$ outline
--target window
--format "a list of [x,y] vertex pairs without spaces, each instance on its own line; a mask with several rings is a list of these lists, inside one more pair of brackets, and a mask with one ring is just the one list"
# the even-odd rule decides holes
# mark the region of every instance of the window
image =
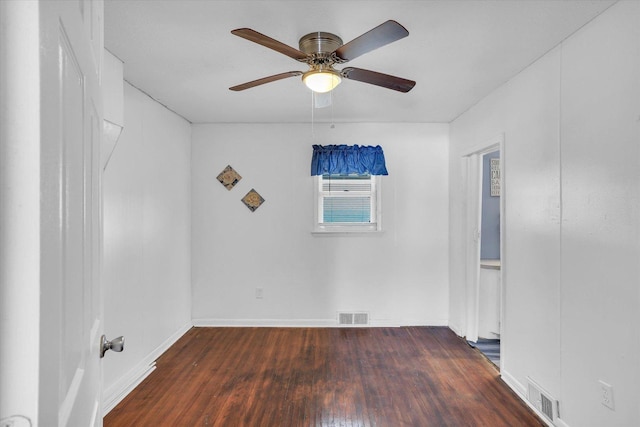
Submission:
[[380,213],[380,178],[367,174],[351,174],[349,175],[318,175],[314,177],[315,181],[316,206],[315,213],[315,232],[368,232],[381,230]]
[[325,233],[375,232],[381,231],[381,207],[380,191],[382,175],[388,175],[383,151],[380,146],[364,146],[344,145],[313,145],[313,153],[311,163],[311,174],[314,178],[315,189],[314,232]]

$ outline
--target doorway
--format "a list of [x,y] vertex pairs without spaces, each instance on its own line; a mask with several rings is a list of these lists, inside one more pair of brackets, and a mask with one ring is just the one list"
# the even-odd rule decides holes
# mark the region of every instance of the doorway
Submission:
[[462,156],[466,172],[465,188],[466,206],[466,271],[467,283],[466,338],[470,345],[478,349],[499,368],[501,357],[501,339],[503,304],[503,269],[504,259],[503,246],[504,200],[502,196],[503,188],[503,139],[502,135]]

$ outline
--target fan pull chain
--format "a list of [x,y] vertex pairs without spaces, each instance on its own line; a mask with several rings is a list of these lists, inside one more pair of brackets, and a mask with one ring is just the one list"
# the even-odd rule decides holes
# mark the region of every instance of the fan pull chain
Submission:
[[315,137],[314,119],[315,117],[315,101],[314,96],[315,98],[315,94],[312,90],[311,93],[311,126],[312,142],[314,143],[316,142]]
[[330,93],[331,111],[331,121],[330,128],[333,129],[335,128],[334,111],[334,104],[333,95],[334,91],[331,91]]
[[[312,140],[314,143],[316,139],[315,124],[315,110],[318,108],[323,108],[328,105],[318,106],[318,96],[315,92],[311,91],[311,128]],[[323,95],[322,102],[329,101],[330,111],[330,115],[329,128],[334,130],[335,126],[335,122],[333,97],[334,91],[329,92],[321,94]]]

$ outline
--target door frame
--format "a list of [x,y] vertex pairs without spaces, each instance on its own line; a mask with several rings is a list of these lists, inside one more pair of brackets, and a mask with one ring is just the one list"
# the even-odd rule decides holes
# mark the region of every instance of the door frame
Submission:
[[[496,151],[500,151],[500,169],[501,183],[500,206],[500,250],[501,258],[500,281],[501,285],[500,298],[500,335],[503,336],[504,325],[505,277],[505,224],[506,220],[505,211],[505,135],[501,133],[483,143],[473,147],[462,154],[461,159],[464,176],[463,183],[463,194],[465,199],[464,220],[465,229],[464,233],[465,275],[465,335],[467,340],[474,342],[478,340],[479,308],[479,287],[480,265],[481,227],[482,168],[482,155]],[[503,358],[501,353],[501,366]]]
[[40,343],[40,129],[38,125],[40,117],[39,32],[39,6],[37,2],[0,1],[0,73],[3,77],[0,100],[0,309],[2,316],[0,328],[0,423],[13,421],[35,425],[38,419]]

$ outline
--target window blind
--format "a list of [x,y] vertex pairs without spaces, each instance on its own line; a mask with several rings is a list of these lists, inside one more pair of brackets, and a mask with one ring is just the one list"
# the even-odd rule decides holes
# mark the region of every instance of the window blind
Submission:
[[335,177],[334,176],[322,176],[320,199],[322,218],[320,222],[325,223],[371,223],[375,221],[375,198],[374,185],[371,176],[339,176]]

